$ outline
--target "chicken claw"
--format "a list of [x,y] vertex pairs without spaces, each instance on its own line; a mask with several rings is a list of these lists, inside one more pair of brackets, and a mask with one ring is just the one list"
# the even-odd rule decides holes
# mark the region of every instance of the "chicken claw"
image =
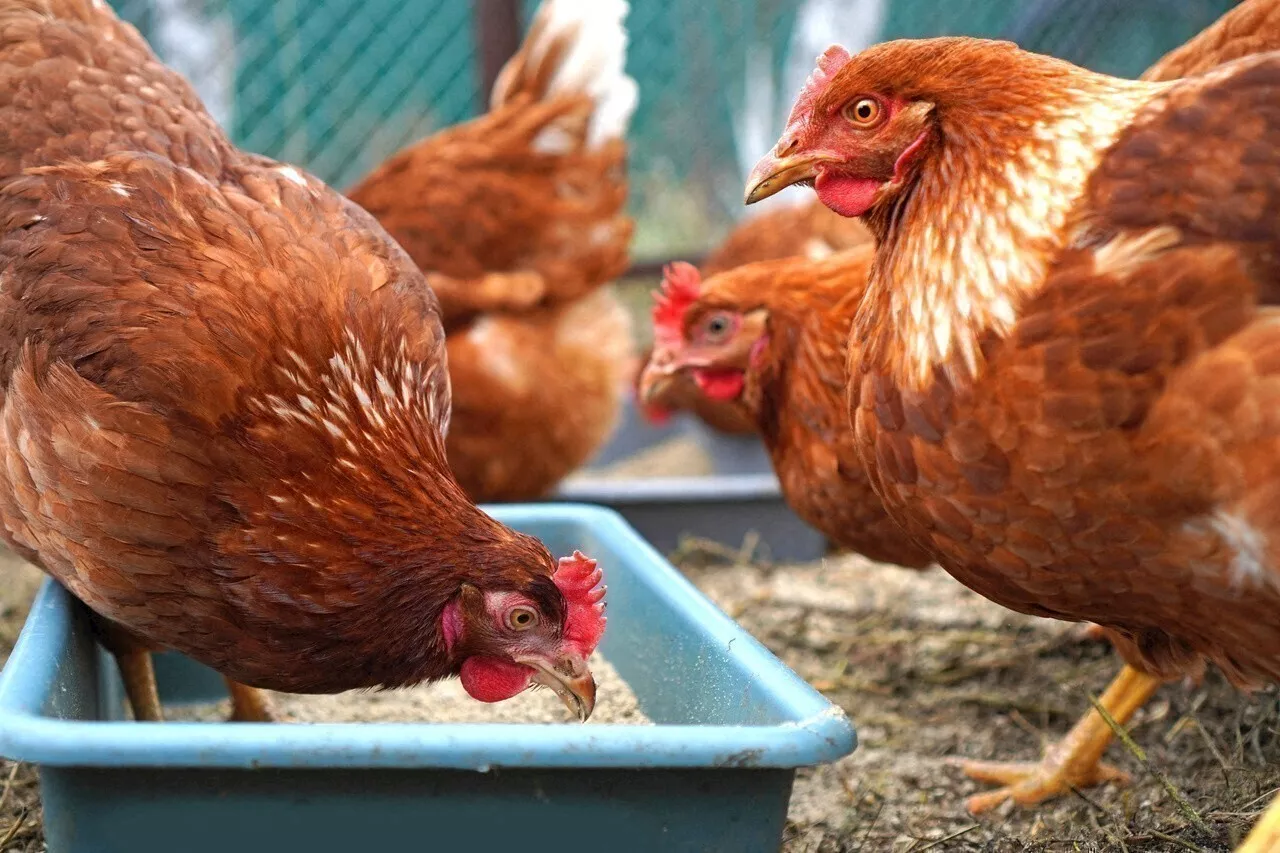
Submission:
[[1062,744],[1058,744],[1041,762],[1012,762],[966,761],[957,763],[965,775],[977,781],[1005,785],[999,789],[970,797],[965,804],[971,814],[982,814],[1010,799],[1020,805],[1033,805],[1077,789],[1090,787],[1108,782],[1127,784],[1131,779],[1126,772],[1099,762],[1073,765],[1068,757],[1060,755]]
[[[965,774],[978,781],[1000,784],[1006,787],[969,798],[967,808],[973,815],[985,812],[1009,799],[1021,805],[1033,805],[1070,791],[1109,782],[1127,783],[1129,775],[1100,761],[1113,736],[1113,730],[1097,709],[1090,709],[1062,740],[1048,748],[1042,762],[1018,762],[956,761]],[[1124,725],[1161,684],[1159,679],[1125,666],[1098,702],[1118,725]]]
[[1276,797],[1272,802],[1242,844],[1236,849],[1235,853],[1276,853],[1280,848],[1280,797]]

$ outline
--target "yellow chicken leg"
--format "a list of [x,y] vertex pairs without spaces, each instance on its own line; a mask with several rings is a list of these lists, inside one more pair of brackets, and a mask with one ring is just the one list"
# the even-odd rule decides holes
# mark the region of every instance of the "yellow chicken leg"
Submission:
[[1237,848],[1236,853],[1280,853],[1280,796],[1276,796],[1258,822],[1239,848]]
[[232,712],[228,719],[229,722],[272,722],[274,719],[268,698],[262,690],[225,678],[229,690],[232,703]]
[[146,644],[130,632],[108,619],[92,613],[91,618],[95,633],[102,644],[115,658],[135,721],[158,722],[164,720],[150,650]]
[[[1113,736],[1113,732],[1097,709],[1090,709],[1064,739],[1048,748],[1040,763],[967,761],[959,763],[965,774],[977,780],[1005,785],[998,790],[973,796],[966,803],[972,814],[984,812],[1010,799],[1022,805],[1035,804],[1067,792],[1074,788],[1084,788],[1110,781],[1127,782],[1129,777],[1124,772],[1102,763],[1101,758]],[[1161,685],[1161,680],[1125,666],[1103,695],[1100,703],[1118,724],[1124,725]]]
[[149,722],[161,722],[163,717],[150,650],[136,646],[131,646],[114,652],[128,698],[136,721]]

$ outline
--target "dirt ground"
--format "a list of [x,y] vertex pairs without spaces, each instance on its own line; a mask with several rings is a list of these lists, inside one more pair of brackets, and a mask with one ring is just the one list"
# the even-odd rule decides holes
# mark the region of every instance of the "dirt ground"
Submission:
[[[1270,689],[1250,699],[1237,695],[1215,674],[1201,686],[1169,685],[1139,714],[1130,731],[1146,760],[1115,744],[1107,757],[1134,775],[1131,787],[1091,789],[1036,811],[1008,809],[974,820],[963,809],[963,797],[980,789],[946,761],[953,756],[1014,760],[1038,758],[1041,739],[1061,735],[1116,672],[1116,660],[1106,645],[1078,639],[1075,627],[1011,614],[964,590],[939,571],[914,573],[847,556],[812,564],[773,567],[745,562],[726,549],[692,543],[674,557],[702,589],[797,671],[847,710],[858,726],[861,742],[855,754],[834,766],[802,773],[793,796],[785,853],[844,853],[848,851],[1230,851],[1280,784],[1280,694]],[[29,768],[0,764],[0,851],[42,851],[37,784]],[[26,566],[0,565],[0,649],[5,655],[17,632],[38,576]]]

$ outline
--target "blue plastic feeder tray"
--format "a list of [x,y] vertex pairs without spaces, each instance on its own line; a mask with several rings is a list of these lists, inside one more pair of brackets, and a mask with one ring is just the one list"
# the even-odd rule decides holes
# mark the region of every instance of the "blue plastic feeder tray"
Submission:
[[[563,851],[584,845],[638,853],[669,851],[777,851],[796,768],[837,760],[854,749],[855,733],[847,718],[702,596],[612,511],[592,507],[546,504],[491,509],[499,520],[543,539],[555,554],[580,548],[601,561],[609,588],[609,625],[600,651],[628,681],[654,725],[319,724],[137,723],[123,721],[116,667],[92,638],[84,609],[56,584],[44,585],[0,682],[0,754],[37,765],[41,776],[46,836],[50,853],[350,853],[354,851]],[[194,663],[172,656],[158,669],[162,696],[170,703],[220,698],[220,682]]]

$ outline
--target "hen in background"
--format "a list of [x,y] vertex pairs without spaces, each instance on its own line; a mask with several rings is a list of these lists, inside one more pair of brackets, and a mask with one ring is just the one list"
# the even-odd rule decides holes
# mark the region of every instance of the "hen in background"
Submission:
[[[709,277],[745,264],[793,257],[815,260],[870,242],[870,234],[860,222],[835,214],[819,202],[807,201],[801,204],[779,206],[747,219],[735,227],[729,235],[701,264],[701,275]],[[735,435],[756,432],[755,419],[747,415],[741,407],[730,402],[716,400],[704,394],[687,371],[679,371],[669,375],[663,383],[649,385],[647,399],[641,401],[640,411],[652,422],[661,423],[678,411],[688,410],[716,431]],[[652,348],[641,357],[636,375],[637,386],[652,357]]]
[[693,265],[677,263],[668,268],[653,312],[655,349],[639,382],[641,401],[662,396],[667,382],[691,382],[706,399],[739,412],[762,435],[786,501],[799,516],[838,544],[876,560],[916,568],[929,566],[933,560],[886,514],[856,453],[846,405],[846,343],[875,249],[866,245],[818,260],[799,257],[745,264],[703,279]]
[[[1280,500],[1280,332],[1274,308],[1280,298],[1280,53],[1254,55],[1169,84],[1119,80],[996,42],[967,39],[889,42],[852,57],[835,46],[822,56],[774,152],[761,161],[748,187],[748,203],[793,183],[812,183],[822,201],[845,216],[861,216],[878,238],[877,254],[850,342],[850,400],[859,452],[887,509],[951,574],[979,593],[1022,613],[1102,624],[1128,664],[1100,702],[1123,725],[1164,680],[1198,673],[1211,662],[1243,689],[1280,679],[1280,553]],[[1099,763],[1113,732],[1093,710],[1037,765],[970,763],[971,775],[1007,786],[969,802],[979,812],[1009,798],[1027,804],[1124,775]],[[1216,37],[1269,1],[1240,5],[1200,39]],[[1280,814],[1274,806],[1259,832],[1271,832]],[[1277,44],[1274,30],[1257,43]]]
[[236,720],[269,718],[259,687],[302,694],[401,686],[458,675],[474,698],[498,702],[536,683],[551,687],[584,719],[592,710],[596,688],[586,662],[604,629],[598,568],[579,553],[557,564],[541,543],[495,522],[466,498],[447,466],[443,437],[449,420],[450,387],[439,307],[419,270],[370,215],[304,171],[232,147],[185,80],[160,64],[136,31],[95,0],[6,0],[0,3],[0,405],[0,518],[6,543],[48,572],[91,609],[99,636],[116,655],[136,719],[162,718],[149,652],[174,648],[218,671],[230,682]]
[[594,454],[614,428],[629,381],[634,351],[630,318],[608,284],[627,268],[633,226],[622,210],[627,196],[625,134],[637,100],[637,85],[624,71],[627,44],[625,0],[545,0],[520,49],[499,74],[487,114],[434,135],[393,156],[350,191],[349,196],[373,214],[420,266],[441,301],[454,389],[452,425],[446,440],[449,460],[461,485],[475,501],[520,500],[542,496]]

